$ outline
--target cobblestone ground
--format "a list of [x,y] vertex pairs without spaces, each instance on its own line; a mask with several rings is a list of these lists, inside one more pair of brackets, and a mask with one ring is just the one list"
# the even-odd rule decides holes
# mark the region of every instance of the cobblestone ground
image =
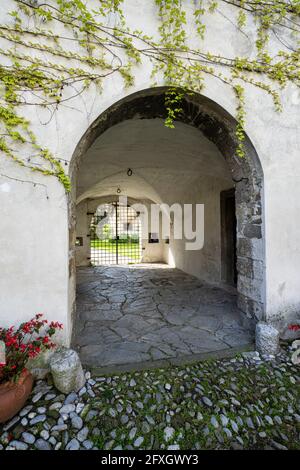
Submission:
[[245,449],[300,449],[300,395],[299,391],[300,379],[299,367],[289,361],[290,352],[285,349],[276,357],[261,358],[256,352],[245,353],[232,359],[214,360],[198,363],[192,366],[174,367],[109,376],[93,376],[86,371],[86,385],[77,393],[72,393],[66,396],[58,392],[49,381],[38,381],[29,402],[14,419],[0,428],[0,449],[65,449],[69,450],[90,449]]
[[84,364],[91,366],[109,367],[173,359],[180,357],[244,347],[253,343],[253,334],[243,326],[241,314],[236,305],[236,294],[232,292],[205,283],[177,269],[173,269],[163,264],[146,264],[124,267],[112,267],[80,268],[78,274],[77,309],[76,334],[75,345]]

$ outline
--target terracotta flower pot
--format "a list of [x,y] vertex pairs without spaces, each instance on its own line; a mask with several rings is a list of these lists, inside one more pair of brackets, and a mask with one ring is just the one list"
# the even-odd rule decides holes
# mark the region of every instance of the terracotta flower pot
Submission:
[[4,423],[6,421],[10,419],[19,412],[19,411],[24,405],[30,394],[32,390],[33,382],[33,377],[29,371],[25,369],[20,376],[18,381],[16,383],[12,382],[7,382],[0,385],[0,423]]

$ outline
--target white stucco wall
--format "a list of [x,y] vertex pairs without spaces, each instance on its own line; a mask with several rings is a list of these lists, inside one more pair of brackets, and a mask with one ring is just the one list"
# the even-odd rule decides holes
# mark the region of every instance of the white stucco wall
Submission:
[[[51,178],[28,172],[1,157],[0,178],[0,324],[5,326],[29,318],[38,311],[43,311],[50,318],[61,321],[65,324],[66,339],[70,337],[71,323],[70,319],[71,303],[69,295],[68,276],[69,251],[68,242],[67,199],[58,183]],[[300,230],[299,226],[300,204],[300,99],[295,88],[291,85],[288,92],[283,92],[284,111],[279,114],[275,112],[271,98],[250,86],[246,86],[247,117],[246,132],[256,148],[264,173],[265,274],[265,293],[266,315],[269,320],[279,314],[292,315],[300,311]],[[94,86],[64,106],[60,107],[49,122],[49,111],[30,107],[24,110],[40,143],[51,150],[57,156],[70,161],[79,140],[94,120],[107,108],[125,96],[151,86],[149,63],[144,63],[135,70],[135,85],[125,90],[121,78],[114,76],[104,83],[102,95]],[[221,5],[222,13],[207,17],[208,32],[202,48],[224,55],[251,55],[254,45],[254,29],[248,24],[247,35],[240,34],[234,24],[227,20],[236,13],[231,7]],[[157,25],[152,2],[138,1],[129,2],[128,13],[129,22],[150,34],[156,31]],[[203,93],[234,116],[236,103],[233,95],[223,83],[213,78],[208,78]],[[11,180],[7,176],[46,185],[48,200],[43,186],[36,186]],[[14,4],[9,0],[1,6],[0,19],[5,18],[5,9]],[[190,38],[196,37],[195,31],[190,30]],[[165,85],[158,77],[158,85]]]
[[211,283],[222,284],[221,273],[221,230],[220,207],[220,195],[221,191],[232,188],[232,182],[228,179],[218,179],[211,177],[204,177],[197,182],[197,184],[186,193],[185,204],[195,204],[199,203],[204,205],[204,245],[202,250],[185,250],[185,245],[188,241],[185,237],[181,240],[175,240],[171,237],[169,248],[165,250],[165,257],[166,261],[180,269],[201,279]]
[[[68,263],[66,262],[68,254],[68,217],[64,192],[60,185],[53,179],[49,179],[45,186],[36,186],[33,192],[33,186],[28,183],[22,183],[2,177],[0,183],[1,214],[0,219],[0,249],[1,253],[0,286],[0,326],[7,326],[20,323],[32,317],[37,313],[42,313],[50,319],[56,319],[65,325],[64,329],[65,337],[69,338],[71,331],[71,325],[68,313],[69,309],[68,282]],[[16,171],[11,165],[7,165],[4,173],[24,178],[24,173]],[[25,173],[25,178],[31,180],[32,176]],[[47,194],[51,195],[47,200]]]

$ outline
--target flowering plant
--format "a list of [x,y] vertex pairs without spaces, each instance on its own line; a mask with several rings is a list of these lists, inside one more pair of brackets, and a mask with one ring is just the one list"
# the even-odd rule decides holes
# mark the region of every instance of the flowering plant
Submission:
[[51,337],[56,333],[57,329],[62,329],[62,324],[53,321],[49,323],[47,320],[42,318],[44,314],[37,314],[33,319],[21,324],[16,330],[13,326],[9,328],[0,328],[0,340],[5,344],[5,362],[0,362],[0,384],[9,381],[16,381],[24,370],[28,359],[36,357],[41,352],[55,347],[55,344],[51,341]]
[[290,324],[288,328],[293,331],[297,331],[300,330],[300,324],[292,324],[291,326]]

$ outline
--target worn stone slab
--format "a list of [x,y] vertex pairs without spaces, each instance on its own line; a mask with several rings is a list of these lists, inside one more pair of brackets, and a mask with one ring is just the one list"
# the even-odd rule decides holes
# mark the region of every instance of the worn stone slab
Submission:
[[77,314],[79,319],[75,336],[75,346],[84,364],[93,367],[108,368],[125,367],[130,365],[156,363],[204,354],[249,346],[253,341],[253,332],[243,327],[243,315],[236,306],[236,293],[232,290],[210,285],[194,277],[162,264],[85,268],[79,269],[78,276],[79,289],[77,293]]

